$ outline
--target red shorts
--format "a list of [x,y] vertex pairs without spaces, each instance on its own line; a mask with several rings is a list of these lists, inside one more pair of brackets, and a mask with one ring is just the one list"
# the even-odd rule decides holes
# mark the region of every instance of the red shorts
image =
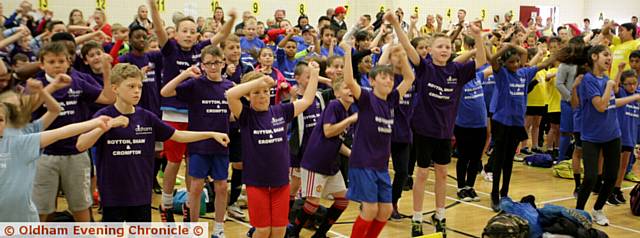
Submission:
[[288,184],[280,187],[264,187],[246,186],[249,213],[251,225],[257,228],[274,227],[285,227],[289,222],[288,218],[289,210],[289,198],[290,188]]
[[[186,155],[187,143],[179,143],[172,140],[165,141],[163,146],[164,154],[169,162],[180,163]],[[188,126],[188,123],[177,122],[163,121],[168,125],[169,125],[177,130],[187,130]]]

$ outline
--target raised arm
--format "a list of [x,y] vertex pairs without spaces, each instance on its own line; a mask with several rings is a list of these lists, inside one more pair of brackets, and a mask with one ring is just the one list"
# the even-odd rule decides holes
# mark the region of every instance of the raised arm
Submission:
[[57,101],[51,95],[48,91],[56,91],[61,88],[68,86],[68,84],[62,84],[58,79],[46,86],[55,89],[45,90],[43,87],[42,82],[34,79],[29,79],[27,82],[27,87],[29,91],[35,92],[39,94],[39,98],[44,102],[44,105],[46,105],[47,111],[41,118],[43,125],[43,129],[48,128],[52,123],[59,115],[63,109]]
[[226,93],[227,101],[232,115],[236,118],[240,118],[243,107],[241,100],[241,98],[250,94],[251,90],[261,88],[265,88],[274,87],[275,83],[274,79],[266,75],[261,78],[244,83],[238,85],[230,89]]
[[499,70],[501,65],[500,64],[498,61],[499,57],[501,57],[511,46],[508,44],[503,44],[501,48],[491,57],[490,62],[491,65],[494,72],[498,71]]
[[[310,78],[306,88],[302,99],[297,101],[293,102],[294,110],[294,117],[297,116],[303,112],[314,102],[317,89],[318,80],[320,67],[314,60],[308,64],[310,72]],[[350,63],[346,63],[344,65],[348,64]]]
[[[351,91],[355,99],[359,99],[361,94],[361,88],[357,82],[355,80],[353,74],[353,65],[350,63],[345,63],[345,65],[343,69],[343,76],[345,84]],[[344,61],[345,62],[352,62],[351,57],[351,51],[349,50],[345,50]],[[343,49],[350,49],[351,45],[347,41],[343,41],[340,45]]]
[[[618,67],[618,71],[616,75],[615,76],[614,80],[619,83],[618,84],[619,86],[621,81],[622,82],[621,76],[622,78],[622,72],[623,72],[626,65],[626,63],[624,62],[620,62],[617,67]],[[619,92],[620,88],[621,87],[614,87],[614,93],[616,94]]]
[[110,55],[106,54],[102,54],[101,58],[102,62],[103,85],[102,91],[98,98],[97,98],[95,102],[101,104],[106,104],[104,105],[113,104],[115,101],[116,96],[111,86],[111,82],[110,78],[111,72],[111,64],[113,59]]
[[412,64],[416,66],[420,64],[420,57],[415,48],[411,44],[407,36],[400,25],[396,16],[393,12],[389,11],[384,15],[384,19],[390,22],[392,26],[398,37],[399,41],[405,50],[408,57]]
[[[211,41],[211,45],[217,46],[218,44],[228,37],[232,30],[234,26],[234,24],[237,18],[237,13],[236,11],[232,9],[229,13],[230,20],[224,23],[222,26],[220,31],[210,39]],[[155,18],[154,21],[155,23]]]
[[616,107],[621,107],[630,103],[640,100],[640,94],[636,93],[635,94],[625,97],[621,98],[617,98],[615,99]]
[[[129,123],[128,117],[122,115],[108,121],[104,126],[91,128],[92,130],[79,136],[76,145],[76,149],[79,151],[85,151],[92,147],[98,140],[101,136],[112,128],[123,127],[127,127]],[[100,117],[105,117],[104,115]]]
[[201,73],[197,66],[194,65],[189,68],[181,73],[170,81],[161,89],[160,93],[162,97],[171,97],[176,96],[176,88],[184,81],[190,78],[199,78],[201,75]]
[[[41,134],[40,143],[40,147],[43,148],[60,140],[75,136],[98,127],[96,130],[106,130],[108,122],[112,119],[106,116],[101,116],[91,120],[83,122],[71,124],[66,126],[51,130],[43,131]],[[82,140],[78,140],[79,142]]]
[[148,0],[149,8],[151,12],[152,21],[155,23],[154,30],[158,39],[158,44],[161,48],[166,44],[169,39],[167,34],[164,28],[165,27],[161,18],[158,8],[157,8],[155,0]]
[[339,135],[347,129],[348,127],[356,122],[358,118],[357,113],[356,113],[335,124],[323,124],[323,130],[325,138],[331,138]]
[[287,42],[292,38],[295,33],[292,27],[291,29],[287,29],[287,31],[285,37],[278,43],[277,47],[279,48],[283,48],[285,47]]

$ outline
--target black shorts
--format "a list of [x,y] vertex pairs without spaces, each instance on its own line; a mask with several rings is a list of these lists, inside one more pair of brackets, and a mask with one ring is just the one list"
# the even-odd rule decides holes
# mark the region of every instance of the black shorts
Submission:
[[574,139],[575,147],[580,148],[582,148],[582,143],[581,136],[580,132],[574,132]]
[[242,152],[241,143],[241,135],[239,131],[239,129],[235,129],[231,128],[229,131],[229,137],[230,141],[229,146],[229,162],[233,163],[242,162],[241,157],[241,150]]
[[415,146],[416,159],[418,167],[423,168],[428,168],[432,160],[435,164],[443,165],[448,165],[451,161],[451,149],[452,151],[451,139],[439,139],[428,137],[423,136],[418,134],[414,134],[413,146]]
[[103,206],[103,222],[151,222],[151,205],[141,205],[139,206],[121,206],[113,207]]
[[623,145],[621,148],[621,152],[633,152],[634,148],[635,147],[625,146]]
[[526,115],[531,116],[544,116],[547,111],[547,107],[545,106],[527,106],[526,111]]
[[561,112],[550,112],[552,113],[548,113],[549,123],[554,124],[560,124],[561,118]]

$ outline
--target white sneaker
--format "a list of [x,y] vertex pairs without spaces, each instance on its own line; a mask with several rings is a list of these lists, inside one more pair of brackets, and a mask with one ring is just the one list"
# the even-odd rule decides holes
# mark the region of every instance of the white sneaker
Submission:
[[235,204],[234,205],[228,206],[227,210],[229,215],[230,216],[236,219],[243,219],[246,217],[242,209]]
[[488,172],[488,173],[483,170],[482,169],[481,175],[483,176],[484,180],[488,182],[492,182],[493,180],[493,174],[492,172]]
[[225,238],[224,231],[225,230],[217,230],[216,232],[215,230],[211,237],[214,238]]
[[593,210],[592,214],[593,220],[596,224],[603,226],[607,226],[609,225],[609,221],[608,219],[605,215],[603,211],[604,210]]

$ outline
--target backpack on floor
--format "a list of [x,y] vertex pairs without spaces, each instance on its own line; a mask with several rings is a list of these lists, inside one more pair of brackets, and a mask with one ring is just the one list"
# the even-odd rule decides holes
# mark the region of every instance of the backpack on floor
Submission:
[[527,165],[535,167],[550,168],[553,166],[553,158],[548,154],[533,154],[535,155],[530,155],[525,157],[523,162]]
[[497,238],[529,238],[529,227],[528,222],[524,219],[516,215],[504,213],[500,213],[489,220],[482,233],[482,237]]
[[630,205],[632,214],[636,216],[640,216],[640,184],[636,184],[635,186],[630,193]]
[[572,161],[570,160],[565,160],[561,161],[552,167],[552,172],[554,176],[567,179],[572,179],[574,178],[573,174],[572,165]]
[[[182,208],[183,204],[185,204],[188,199],[188,198],[186,190],[185,188],[177,190],[174,194],[173,203],[173,213],[176,214],[183,214]],[[200,216],[204,216],[206,214],[207,204],[206,206],[208,199],[209,201],[208,195],[206,190],[203,190],[201,197]]]

